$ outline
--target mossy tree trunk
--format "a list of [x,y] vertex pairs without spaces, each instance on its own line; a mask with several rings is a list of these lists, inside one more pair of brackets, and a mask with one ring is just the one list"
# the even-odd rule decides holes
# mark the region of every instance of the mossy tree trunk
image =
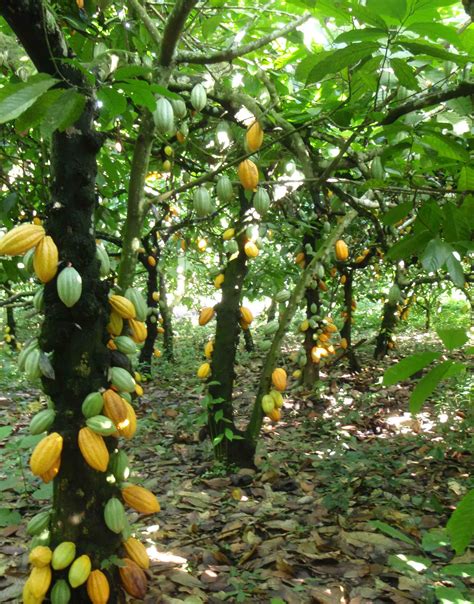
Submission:
[[[388,298],[383,307],[383,312],[381,326],[376,339],[376,343],[374,353],[374,360],[382,360],[388,353],[393,334],[399,321],[398,306],[399,301],[391,301]],[[398,269],[393,284],[398,286],[402,293],[402,287],[400,281]]]
[[344,323],[340,333],[341,333],[341,338],[345,338],[347,342],[347,355],[349,362],[349,367],[352,372],[361,372],[361,367],[358,358],[352,346],[352,336],[353,314],[353,270],[348,270],[343,272],[346,278],[343,288],[344,295],[345,317]]

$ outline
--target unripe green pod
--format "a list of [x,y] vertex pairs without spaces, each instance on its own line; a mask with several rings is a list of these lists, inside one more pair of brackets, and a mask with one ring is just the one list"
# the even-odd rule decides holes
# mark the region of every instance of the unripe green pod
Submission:
[[114,340],[115,345],[116,345],[118,350],[124,354],[128,355],[132,355],[136,353],[137,349],[136,343],[132,339],[127,336],[117,336]]
[[33,305],[36,311],[39,312],[43,312],[44,308],[44,288],[40,287],[36,292],[33,298]]
[[114,533],[119,534],[122,532],[126,525],[126,516],[124,507],[120,500],[112,496],[108,501],[104,509],[104,518],[106,526]]
[[128,457],[124,451],[120,450],[113,453],[110,457],[109,465],[109,469],[112,473],[118,482],[122,482],[128,479],[130,475],[130,465]]
[[71,592],[70,588],[68,584],[64,579],[59,579],[61,580],[56,581],[52,589],[50,596],[51,600],[51,604],[69,604],[71,597]]
[[145,300],[143,296],[140,291],[136,288],[129,287],[125,292],[124,297],[131,301],[135,307],[136,315],[136,319],[143,322],[146,320],[147,312],[147,305]]
[[51,515],[51,511],[44,511],[37,514],[32,518],[30,520],[27,525],[26,530],[28,534],[33,536],[38,535],[48,528],[50,523]]
[[52,558],[51,565],[54,570],[61,570],[68,567],[73,561],[75,557],[76,553],[76,546],[73,542],[69,541],[65,541],[61,543],[54,549]]
[[272,396],[268,395],[264,395],[261,402],[264,413],[267,414],[271,413],[275,408],[275,402]]
[[42,373],[40,367],[40,359],[41,353],[39,349],[35,348],[27,355],[24,366],[26,375],[30,380],[40,377]]
[[118,430],[110,418],[102,415],[97,415],[87,419],[86,424],[92,431],[103,436],[108,436],[113,434]]
[[34,257],[35,247],[33,247],[24,254],[23,259],[23,263],[25,267],[25,268],[31,275],[34,271],[33,260]]
[[128,371],[120,367],[113,367],[109,369],[110,376],[110,380],[112,383],[119,391],[132,392],[135,390],[135,381]]
[[65,306],[69,308],[75,305],[80,298],[82,293],[82,278],[76,269],[72,267],[66,267],[60,272],[56,282],[58,295]]
[[82,412],[85,418],[89,418],[98,415],[102,410],[104,402],[103,403],[103,398],[100,392],[94,392],[87,395],[82,404]]
[[75,560],[69,569],[68,578],[71,587],[76,588],[85,583],[89,576],[92,568],[91,561],[88,555],[82,555]]
[[49,429],[53,423],[56,415],[55,411],[51,409],[46,409],[39,412],[32,418],[29,429],[32,435],[37,435]]

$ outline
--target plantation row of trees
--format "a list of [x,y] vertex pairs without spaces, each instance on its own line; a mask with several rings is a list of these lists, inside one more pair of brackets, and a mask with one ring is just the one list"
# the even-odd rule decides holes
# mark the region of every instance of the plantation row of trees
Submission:
[[[153,355],[174,359],[171,295],[184,279],[192,291],[183,295],[204,326],[215,319],[215,336],[206,344],[198,375],[206,384],[205,404],[216,460],[252,467],[264,416],[279,421],[289,365],[279,352],[294,315],[303,305],[306,317],[299,326],[303,346],[295,359],[294,378],[309,389],[318,381],[320,368],[346,358],[352,371],[361,369],[351,327],[357,319],[357,293],[382,279],[381,322],[374,353],[379,360],[394,348],[394,332],[421,297],[429,319],[431,286],[441,283],[460,289],[469,300],[471,229],[474,184],[469,127],[474,85],[468,80],[474,37],[463,8],[448,1],[356,2],[274,2],[258,13],[247,1],[232,6],[184,0],[168,5],[129,0],[125,3],[4,1],[0,8],[1,86],[0,91],[2,214],[7,233],[0,241],[1,269],[9,344],[16,344],[13,308],[30,300],[41,317],[39,334],[22,344],[19,362],[31,379],[39,378],[51,404],[35,422],[33,433],[49,432],[33,452],[30,469],[44,480],[55,480],[51,514],[42,517],[33,545],[54,549],[67,542],[76,546],[58,563],[36,565],[25,588],[24,601],[41,601],[52,587],[58,601],[118,602],[120,585],[133,597],[143,598],[146,588],[144,552],[128,524],[124,504],[147,514],[160,509],[154,495],[129,481],[128,459],[118,445],[135,433],[135,401],[144,393],[134,363],[151,372]],[[249,422],[243,429],[235,424],[233,404],[236,353],[241,332],[252,346],[253,317],[243,300],[272,299],[268,319],[262,326],[265,357]],[[441,380],[463,371],[462,364],[448,359],[432,368],[411,404],[416,412]],[[393,371],[388,380],[404,379],[441,357],[441,353],[414,357]],[[466,336],[453,329],[441,337],[448,350],[465,343]],[[207,297],[222,293],[217,304],[198,309],[195,286]],[[469,543],[469,531],[456,541],[459,551]]]

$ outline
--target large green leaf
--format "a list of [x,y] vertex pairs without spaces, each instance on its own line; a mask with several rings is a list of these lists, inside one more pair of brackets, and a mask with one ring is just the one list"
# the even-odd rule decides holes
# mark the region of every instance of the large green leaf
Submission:
[[356,44],[352,44],[345,48],[332,51],[325,56],[323,60],[317,63],[310,71],[307,80],[307,84],[319,81],[329,74],[334,74],[351,65],[353,65],[362,59],[371,56],[379,49],[379,45],[373,42],[363,42]]
[[449,350],[453,350],[457,348],[461,347],[468,341],[468,337],[465,329],[461,328],[449,328],[441,329],[441,328],[436,330],[439,337],[442,341],[445,347]]
[[39,74],[32,77],[26,82],[5,85],[0,91],[0,124],[15,119],[35,103],[36,100],[57,82],[57,80],[45,74]]
[[409,212],[413,209],[413,203],[410,201],[404,202],[387,211],[383,216],[382,219],[383,224],[388,225],[392,225],[398,222],[407,216]]
[[440,23],[430,22],[419,22],[415,23],[411,23],[408,28],[409,30],[421,35],[429,38],[434,41],[440,39],[448,41],[455,46],[459,46],[460,40],[459,35],[455,28]]
[[408,544],[416,546],[416,542],[412,539],[399,530],[384,522],[376,520],[372,521],[369,521],[369,524],[375,528],[392,537]]
[[459,191],[474,191],[474,168],[470,166],[466,165],[461,169],[458,180],[457,187]]
[[390,248],[387,254],[387,258],[394,260],[399,260],[407,258],[413,255],[418,255],[422,252],[426,245],[432,238],[432,234],[428,230],[423,230],[416,234],[411,234],[406,236]]
[[426,135],[422,138],[422,142],[426,144],[436,151],[441,156],[458,161],[465,162],[469,161],[469,153],[462,145],[445,136],[434,134]]
[[441,268],[446,262],[449,257],[454,251],[451,245],[437,238],[430,241],[427,245],[421,259],[424,269],[428,272],[435,272]]
[[438,604],[472,604],[472,600],[468,600],[458,588],[453,587],[441,586],[437,585],[435,588],[435,593]]
[[367,9],[378,15],[382,15],[391,17],[401,22],[406,14],[407,8],[407,4],[406,0],[367,0]]
[[418,383],[411,395],[409,403],[409,408],[411,413],[418,413],[426,399],[430,396],[441,381],[459,374],[465,371],[465,367],[462,363],[458,363],[448,360],[432,368]]
[[408,64],[405,60],[397,58],[390,58],[390,64],[394,71],[396,77],[401,85],[410,90],[419,90],[420,86],[417,80],[414,69]]
[[45,116],[51,105],[57,101],[65,91],[62,89],[54,89],[48,91],[39,97],[31,107],[30,107],[18,117],[15,124],[15,128],[17,132],[21,133],[37,126]]
[[383,384],[389,386],[397,383],[406,379],[432,362],[440,357],[441,353],[425,351],[427,352],[416,353],[403,359],[396,364],[388,368],[384,373]]
[[446,260],[446,267],[453,283],[455,285],[460,288],[464,287],[465,280],[462,265],[460,261],[456,258],[454,254],[451,254]]
[[450,61],[462,65],[466,64],[470,58],[446,51],[443,47],[423,41],[414,42],[410,40],[404,40],[398,39],[397,43],[404,48],[410,51],[414,55],[425,55],[437,58],[446,61]]
[[463,553],[470,543],[474,536],[474,490],[471,490],[460,502],[452,514],[447,524],[447,530],[451,540],[452,546],[458,555]]
[[80,117],[85,105],[85,96],[77,91],[71,89],[64,92],[48,109],[44,118],[41,122],[40,128],[42,136],[46,138],[50,136],[55,130],[64,131],[76,121]]

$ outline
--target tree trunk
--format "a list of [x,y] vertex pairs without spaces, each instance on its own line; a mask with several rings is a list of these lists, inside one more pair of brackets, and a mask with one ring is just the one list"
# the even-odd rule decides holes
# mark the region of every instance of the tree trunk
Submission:
[[245,329],[247,330],[243,330],[244,341],[245,345],[245,350],[249,353],[254,352],[255,348],[255,347],[252,335],[250,328]]
[[151,366],[153,353],[157,336],[157,323],[158,301],[153,300],[153,295],[158,289],[158,271],[157,266],[150,266],[146,261],[144,265],[147,271],[147,304],[149,308],[153,309],[153,314],[147,317],[146,323],[147,327],[147,336],[144,344],[140,352],[139,361],[145,373],[151,373]]
[[174,338],[172,324],[172,311],[168,303],[166,281],[163,272],[159,270],[159,285],[160,299],[159,303],[160,313],[163,320],[162,325],[164,331],[163,336],[164,356],[170,361],[174,361]]
[[[392,335],[398,323],[398,301],[391,302],[390,300],[387,300],[384,305],[383,310],[383,316],[381,326],[376,340],[376,344],[374,352],[374,360],[381,360],[388,354],[389,348],[389,344],[392,340]],[[400,276],[397,269],[397,273],[394,280],[394,285],[397,285],[400,289],[400,293],[402,290],[400,283]]]
[[267,311],[267,323],[268,323],[272,322],[275,318],[278,305],[277,301],[273,297],[270,305]]
[[10,306],[6,306],[6,324],[9,329],[8,334],[11,338],[8,343],[12,349],[16,349],[17,345],[16,336],[16,324],[14,314],[14,309]]
[[[312,389],[317,381],[319,380],[319,364],[312,361],[311,349],[316,345],[313,335],[317,334],[315,329],[310,327],[306,330],[303,347],[304,347],[306,358],[306,363],[303,369],[302,376],[302,383],[305,388]],[[314,314],[319,314],[320,312],[320,297],[318,288],[307,287],[305,292],[306,306],[306,315],[308,322]],[[311,310],[311,305],[316,304],[318,312],[314,313]]]
[[349,360],[349,369],[353,372],[361,372],[361,367],[358,358],[352,347],[352,333],[353,311],[352,305],[353,297],[353,271],[349,270],[344,272],[346,279],[344,286],[344,303],[346,315],[344,323],[340,333],[341,333],[341,338],[345,338],[347,342],[347,356]]

